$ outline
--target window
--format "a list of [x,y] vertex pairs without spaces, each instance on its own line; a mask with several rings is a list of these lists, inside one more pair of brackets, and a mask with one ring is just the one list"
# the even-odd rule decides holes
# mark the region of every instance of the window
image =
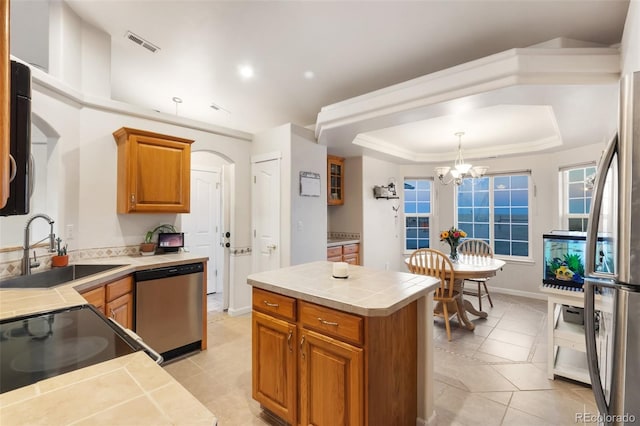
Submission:
[[562,202],[563,206],[563,223],[566,228],[571,231],[586,231],[591,204],[593,178],[596,172],[596,166],[583,166],[562,170],[563,192]]
[[484,240],[491,245],[496,255],[522,257],[529,257],[529,244],[530,236],[529,221],[529,180],[529,174],[515,174],[513,175],[504,175],[488,176],[476,179],[465,179],[462,185],[457,188],[457,226],[468,234],[468,238],[476,238]]
[[410,251],[420,248],[429,248],[430,244],[429,234],[432,198],[432,181],[427,179],[405,179],[404,184],[404,204],[405,226],[405,250]]

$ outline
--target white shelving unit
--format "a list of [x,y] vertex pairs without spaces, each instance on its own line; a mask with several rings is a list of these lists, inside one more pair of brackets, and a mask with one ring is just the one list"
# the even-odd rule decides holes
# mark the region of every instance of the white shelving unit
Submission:
[[[553,380],[557,375],[585,383],[590,384],[586,353],[586,346],[584,326],[573,323],[565,322],[562,317],[562,305],[584,307],[584,293],[554,289],[547,287],[541,287],[541,291],[548,294],[548,377]],[[596,299],[596,309],[599,303]]]

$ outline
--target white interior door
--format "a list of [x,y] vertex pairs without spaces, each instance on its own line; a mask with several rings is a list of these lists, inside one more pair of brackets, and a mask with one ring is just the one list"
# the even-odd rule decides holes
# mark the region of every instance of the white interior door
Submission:
[[191,170],[191,213],[183,217],[183,225],[187,247],[191,253],[209,257],[207,272],[207,293],[218,293],[223,291],[222,269],[223,259],[220,253],[220,220],[221,216],[220,205],[220,170]]
[[252,192],[253,254],[253,271],[258,272],[280,268],[280,159],[272,159],[267,161],[253,162],[252,167],[253,184]]

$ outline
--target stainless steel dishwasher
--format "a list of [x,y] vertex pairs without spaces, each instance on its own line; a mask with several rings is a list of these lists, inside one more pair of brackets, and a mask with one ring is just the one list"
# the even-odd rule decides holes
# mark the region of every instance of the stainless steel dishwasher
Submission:
[[203,329],[203,273],[204,267],[202,263],[195,263],[135,272],[136,287],[135,292],[136,307],[135,312],[135,332],[152,348],[161,354],[166,361],[178,356],[200,349],[201,345]]

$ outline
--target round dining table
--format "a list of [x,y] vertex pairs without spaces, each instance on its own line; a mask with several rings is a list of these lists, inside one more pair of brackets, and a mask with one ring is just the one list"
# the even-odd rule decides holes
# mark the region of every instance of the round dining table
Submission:
[[[465,279],[489,278],[496,275],[497,271],[502,269],[505,264],[502,260],[491,257],[461,254],[456,262],[452,262],[454,274],[454,289],[460,293],[460,298],[458,299],[458,310],[460,318],[466,328],[474,331],[475,325],[468,319],[467,312],[482,318],[487,318],[488,314],[487,312],[477,310],[470,301],[464,299],[463,285]],[[435,309],[438,313],[442,311],[440,302]],[[448,312],[454,312],[455,308],[451,306]],[[410,258],[405,259],[408,268]]]

